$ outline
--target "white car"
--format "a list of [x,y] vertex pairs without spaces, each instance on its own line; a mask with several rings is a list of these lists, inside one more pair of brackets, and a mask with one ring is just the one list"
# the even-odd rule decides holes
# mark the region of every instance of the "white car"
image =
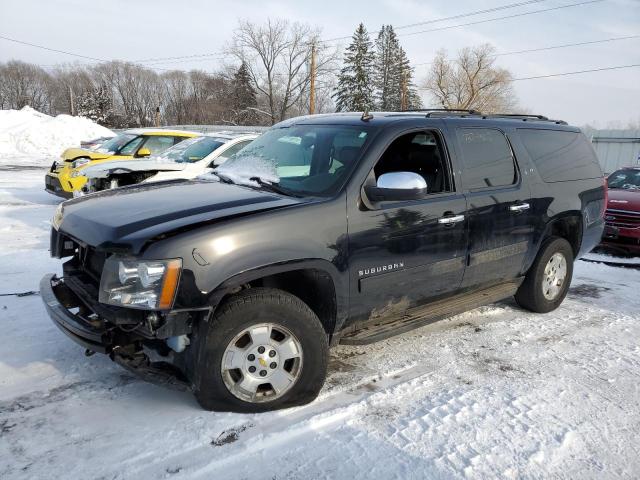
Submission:
[[89,193],[129,185],[177,179],[191,179],[209,172],[226,161],[230,157],[252,142],[260,134],[251,132],[228,132],[224,131],[204,134],[200,136],[187,139],[164,151],[160,154],[143,160],[117,161],[101,163],[84,169],[83,174],[88,180],[80,191],[75,191],[73,196],[80,196]]

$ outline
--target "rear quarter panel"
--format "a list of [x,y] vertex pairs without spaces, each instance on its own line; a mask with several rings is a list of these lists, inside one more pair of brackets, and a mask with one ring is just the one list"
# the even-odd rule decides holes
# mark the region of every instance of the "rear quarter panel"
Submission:
[[[580,257],[595,247],[599,242],[604,229],[604,222],[601,214],[604,203],[605,193],[602,178],[597,178],[552,182],[545,182],[542,178],[520,137],[517,133],[517,129],[510,129],[508,135],[522,171],[530,187],[531,193],[531,220],[534,224],[532,241],[535,248],[530,249],[528,257],[525,261],[525,272],[531,266],[540,247],[542,241],[549,233],[553,222],[568,216],[580,218],[580,224],[578,233],[579,241],[579,249],[576,258]],[[573,132],[579,131],[571,127],[561,127]]]

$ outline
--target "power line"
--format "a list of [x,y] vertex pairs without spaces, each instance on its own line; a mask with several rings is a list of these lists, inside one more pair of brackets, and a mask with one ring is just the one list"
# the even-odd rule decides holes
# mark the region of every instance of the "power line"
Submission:
[[[577,43],[563,44],[536,48],[523,50],[498,53],[491,55],[493,57],[513,55],[542,51],[571,47],[588,45],[616,41],[631,39],[640,38],[640,35],[629,35],[631,36],[617,37],[599,40],[581,42]],[[434,62],[423,62],[421,63],[414,63],[413,66],[431,65]]]
[[168,61],[186,59],[186,60],[205,57],[223,57],[226,55],[222,53],[207,53],[203,54],[199,54],[168,57],[161,57],[145,59],[134,61],[137,63],[172,63],[164,61]]
[[[529,0],[522,2],[514,3],[488,9],[474,11],[436,19],[394,27],[395,30],[397,30],[414,27],[427,24],[437,23],[450,20],[494,12],[495,11],[503,10],[540,2],[549,0]],[[343,36],[323,40],[319,40],[319,43],[325,43],[348,39],[352,38],[352,36]]]
[[461,24],[453,25],[426,30],[401,34],[397,36],[407,36],[433,32],[480,24],[530,15],[552,11],[601,2],[605,0],[589,0],[581,2],[549,8],[505,16],[465,23]]
[[108,60],[103,59],[74,53],[66,51],[55,49],[44,46],[31,43],[15,39],[0,35],[0,39],[20,44],[42,49],[58,53],[60,53],[76,57],[97,61],[102,62],[107,62]]
[[[559,73],[542,75],[526,77],[522,77],[511,79],[511,81],[519,81],[557,77],[574,75],[586,73],[606,71],[640,67],[640,64],[632,64],[628,65],[616,66],[609,67],[605,67],[576,71]],[[428,90],[428,88],[424,87],[416,87],[420,90]]]
[[[536,3],[540,3],[547,0],[526,0],[528,1],[519,2],[492,8],[465,13],[411,24],[394,27],[396,31],[399,30],[427,24],[437,23],[450,20],[472,16],[528,5]],[[224,57],[223,53],[208,53],[202,54],[168,57],[161,57],[137,60],[136,63],[149,63],[151,62],[158,63],[163,60],[173,60],[190,59],[204,57]],[[341,40],[350,39],[352,36],[345,36],[328,39],[322,39],[317,41],[317,43],[326,43]]]
[[560,73],[527,77],[524,77],[512,79],[512,81],[519,81],[526,80],[547,78],[565,76],[580,74],[584,73],[597,72],[611,70],[623,69],[636,67],[640,67],[640,64],[631,64],[629,65],[606,67],[599,68],[577,71]]
[[435,23],[461,18],[499,11],[542,2],[547,0],[529,0],[521,2],[510,4],[472,12],[446,17],[405,25],[398,27],[393,27],[397,30]]

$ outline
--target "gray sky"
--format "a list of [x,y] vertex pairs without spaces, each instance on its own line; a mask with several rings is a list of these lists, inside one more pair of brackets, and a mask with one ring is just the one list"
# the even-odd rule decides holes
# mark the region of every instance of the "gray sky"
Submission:
[[[358,22],[363,22],[373,38],[382,24],[389,23],[397,27],[514,3],[519,0],[456,1],[446,0],[332,0],[312,1],[259,0],[230,1],[193,0],[186,2],[159,0],[0,0],[0,35],[98,58],[130,60],[220,52],[227,45],[239,17],[257,22],[276,17],[307,23],[322,29],[322,39],[351,35]],[[487,42],[495,46],[499,53],[640,34],[640,0],[611,0],[548,12],[440,31],[408,35],[414,32],[576,3],[581,0],[547,0],[539,3],[450,21],[396,30],[412,64],[429,62],[437,50],[444,48],[453,53],[460,48]],[[514,84],[520,105],[529,111],[559,118],[581,125],[589,123],[599,127],[612,127],[640,121],[640,67],[554,78],[518,81]],[[640,63],[640,38],[620,41],[498,57],[498,64],[510,70],[517,78]],[[46,65],[83,61],[64,55],[0,40],[0,61],[15,59]],[[208,58],[204,61],[191,60],[156,65],[165,68],[216,70],[223,60],[218,58]],[[425,65],[415,67],[417,84],[421,82],[429,67]]]

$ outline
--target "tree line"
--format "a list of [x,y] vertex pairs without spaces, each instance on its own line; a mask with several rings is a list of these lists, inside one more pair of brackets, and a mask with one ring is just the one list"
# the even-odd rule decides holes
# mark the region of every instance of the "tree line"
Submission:
[[[408,57],[391,25],[383,25],[373,42],[363,24],[357,27],[349,44],[343,52],[320,40],[320,31],[309,26],[278,19],[259,24],[240,20],[225,51],[227,64],[215,72],[160,69],[126,61],[113,61],[90,65],[74,64],[57,66],[50,70],[17,60],[0,63],[0,109],[21,108],[26,105],[48,114],[66,113],[85,116],[112,128],[151,126],[157,121],[163,125],[194,124],[270,125],[287,118],[308,113],[311,75],[315,77],[315,112],[382,110],[396,111],[420,108],[422,103]],[[451,59],[444,50],[437,54],[421,87],[435,106],[446,108],[480,108],[485,111],[510,110],[517,104],[511,88],[511,73],[495,66],[495,54],[488,44],[479,47],[464,49]],[[315,69],[311,71],[311,53],[313,49]]]

